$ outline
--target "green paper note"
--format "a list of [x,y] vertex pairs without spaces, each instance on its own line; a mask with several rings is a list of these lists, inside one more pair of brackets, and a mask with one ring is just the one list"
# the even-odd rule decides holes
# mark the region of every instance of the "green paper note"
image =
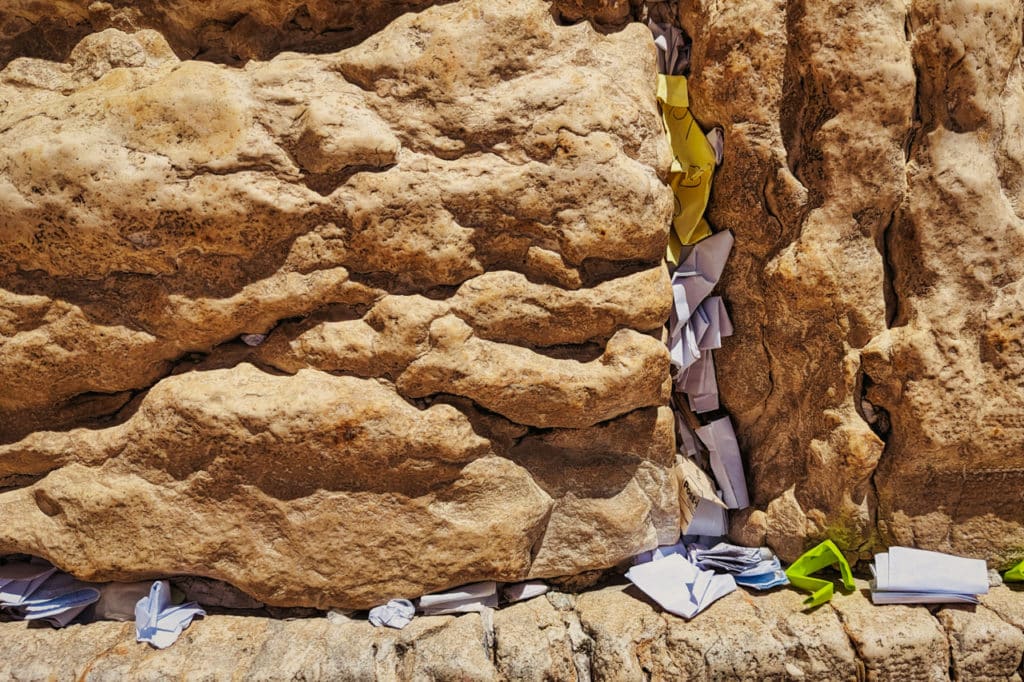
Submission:
[[1024,561],[1022,561],[1006,572],[1003,576],[1004,581],[1015,582],[1024,581]]
[[786,570],[786,575],[795,587],[813,593],[803,602],[808,608],[818,606],[830,600],[834,593],[833,581],[810,577],[813,573],[838,563],[844,587],[851,592],[855,587],[850,566],[839,549],[832,541],[826,540],[804,554]]

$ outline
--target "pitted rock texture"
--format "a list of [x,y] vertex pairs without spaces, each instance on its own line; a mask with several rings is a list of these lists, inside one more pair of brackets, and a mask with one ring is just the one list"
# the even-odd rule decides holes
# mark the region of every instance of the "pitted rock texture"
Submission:
[[[357,44],[401,15],[453,0],[63,0],[54,3],[37,0],[5,0],[0,6],[0,67],[16,57],[32,57],[63,61],[79,40],[89,34],[113,27],[130,33],[142,29],[154,29],[163,34],[179,57],[236,64],[251,59],[267,59],[283,51],[329,53]],[[586,19],[602,32],[621,29],[639,10],[640,0],[552,0],[551,13],[558,21],[573,22]]]
[[734,230],[737,242],[722,283],[737,332],[717,357],[723,404],[733,415],[749,465],[755,508],[735,518],[732,535],[752,544],[767,542],[789,561],[814,541],[830,536],[854,557],[897,543],[988,559],[997,568],[1024,557],[1024,398],[1021,306],[1024,301],[1024,243],[1022,5],[1013,0],[867,3],[839,0],[814,3],[752,0],[724,3],[697,1],[670,12],[694,38],[690,108],[703,126],[722,125],[726,132],[725,161],[715,178],[709,219],[716,227]]
[[[0,461],[0,551],[40,555],[81,578],[103,580],[190,573],[226,580],[271,605],[363,607],[478,580],[569,575],[609,567],[679,534],[667,352],[659,336],[672,299],[662,258],[673,199],[662,179],[670,161],[653,94],[654,50],[645,28],[636,24],[605,37],[587,25],[559,27],[545,1],[465,0],[404,16],[354,48],[317,56],[288,54],[239,68],[179,59],[158,32],[108,30],[84,38],[63,64],[21,57],[0,71]],[[238,341],[253,332],[269,336],[256,348]]]
[[741,591],[729,595],[689,622],[656,610],[630,589],[616,586],[578,595],[556,593],[482,614],[415,618],[403,631],[371,627],[364,619],[335,624],[322,617],[287,621],[216,614],[194,622],[171,648],[159,652],[136,641],[132,623],[102,622],[56,630],[27,627],[25,623],[0,623],[0,677],[22,680],[206,679],[497,680],[621,681],[670,680],[923,680],[1020,680],[1024,655],[1024,633],[1018,619],[1024,611],[1024,595],[1004,587],[995,588],[982,606],[974,607],[872,606],[864,582],[858,582],[858,590],[810,612],[802,611],[803,594],[789,588],[758,595]]

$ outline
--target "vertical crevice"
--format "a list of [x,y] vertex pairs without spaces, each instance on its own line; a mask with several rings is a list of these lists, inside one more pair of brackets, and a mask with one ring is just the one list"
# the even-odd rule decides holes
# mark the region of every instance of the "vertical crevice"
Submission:
[[896,324],[900,310],[900,300],[895,285],[895,267],[891,257],[893,227],[901,211],[898,209],[891,214],[885,226],[876,237],[875,242],[876,247],[881,257],[883,269],[883,294],[885,306],[885,317],[886,327],[892,329]]

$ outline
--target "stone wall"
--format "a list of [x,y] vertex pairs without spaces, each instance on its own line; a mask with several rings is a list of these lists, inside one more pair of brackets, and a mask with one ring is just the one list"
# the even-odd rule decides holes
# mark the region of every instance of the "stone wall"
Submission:
[[[983,557],[999,568],[1024,557],[1024,294],[1022,4],[1011,0],[861,3],[854,0],[646,3],[611,0],[367,3],[85,3],[56,3],[7,2],[0,15],[0,188],[0,518],[0,552],[32,552],[93,580],[195,572],[230,581],[271,604],[360,606],[479,579],[566,575],[610,566],[678,532],[668,365],[660,334],[672,300],[661,258],[672,206],[664,180],[669,161],[654,98],[654,51],[642,17],[674,20],[693,37],[690,108],[702,126],[725,128],[725,160],[714,181],[709,221],[737,237],[721,286],[737,331],[717,356],[719,385],[746,454],[754,507],[733,517],[732,535],[794,559],[809,543],[830,536],[855,558],[894,543]],[[269,334],[260,346],[243,344],[242,334]]]
[[[0,72],[0,380],[0,486],[0,551],[42,555],[80,578],[102,580],[184,573],[226,579],[269,604],[362,607],[476,580],[563,576],[612,566],[679,534],[668,355],[660,336],[672,297],[662,259],[673,198],[662,180],[670,162],[653,94],[654,52],[647,29],[638,24],[604,37],[585,24],[559,27],[544,1],[470,0],[404,16],[356,47],[324,55],[285,55],[239,68],[179,59],[157,32],[106,30],[83,39],[62,63],[20,57]],[[247,334],[267,335],[259,346],[239,340]]]

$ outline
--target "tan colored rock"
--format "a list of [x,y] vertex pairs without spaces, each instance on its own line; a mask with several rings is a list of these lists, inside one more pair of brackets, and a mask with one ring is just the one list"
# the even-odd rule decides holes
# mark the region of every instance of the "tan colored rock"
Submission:
[[[100,580],[192,575],[223,579],[273,606],[364,607],[478,580],[595,574],[679,534],[673,427],[667,411],[668,356],[658,337],[671,297],[661,262],[672,195],[661,181],[669,161],[651,85],[655,52],[639,24],[605,37],[586,25],[559,27],[544,0],[461,1],[403,17],[352,48],[319,56],[289,54],[235,68],[181,59],[178,33],[102,31],[83,40],[64,64],[21,58],[0,71],[0,392],[0,516],[0,553],[23,552],[46,557],[79,577]],[[466,661],[436,660],[438,677],[490,660],[468,652]],[[175,16],[181,30],[198,20],[192,8]],[[239,338],[266,334],[254,348]]]
[[26,0],[10,0],[0,11],[0,67],[13,57],[24,56],[62,60],[82,36],[111,27],[128,31],[144,28],[156,29],[167,36],[175,51],[183,57],[230,62],[267,58],[282,50],[331,52],[357,43],[403,13],[435,4],[434,0],[405,0],[398,2],[312,1],[265,2],[261,0],[180,1],[171,6],[158,0],[126,1],[65,0],[48,5]]
[[[645,680],[656,671],[663,670],[667,659],[664,649],[665,634],[667,630],[666,618],[645,602],[637,598],[633,589],[625,593],[621,587],[585,593],[578,597],[575,604],[582,629],[592,641],[591,650],[592,669],[595,680]],[[680,676],[676,669],[674,676]]]
[[694,39],[690,107],[701,125],[725,127],[725,162],[716,174],[709,217],[714,226],[733,230],[737,242],[721,284],[737,331],[716,357],[723,404],[735,418],[740,442],[748,455],[754,512],[733,524],[734,537],[763,537],[789,561],[814,542],[827,536],[862,559],[890,544],[905,544],[985,558],[1004,567],[1024,541],[1024,512],[1017,501],[1024,461],[1024,430],[1018,429],[1024,392],[1019,364],[1022,217],[1019,210],[1021,157],[1021,8],[1019,3],[915,2],[852,3],[840,0],[810,4],[751,0],[737,3],[679,3],[677,18]]
[[[281,51],[330,52],[355,45],[403,14],[421,10],[445,0],[300,0],[179,0],[172,5],[156,0],[67,0],[43,5],[33,0],[9,0],[0,7],[0,67],[13,58],[24,56],[62,60],[82,37],[110,27],[130,31],[146,28],[160,30],[181,57],[235,63],[253,59],[266,59]],[[591,20],[601,30],[620,30],[632,14],[629,0],[554,0],[552,9],[567,21]]]
[[877,607],[871,604],[868,585],[865,581],[858,580],[856,590],[851,594],[842,594],[838,589],[828,608],[835,609],[847,632],[865,669],[867,680],[903,679],[926,680],[947,680],[950,667],[950,646],[942,626],[928,610],[919,606],[891,605]]
[[524,274],[512,272],[490,272],[464,283],[454,297],[452,311],[474,328],[480,337],[491,340],[538,346],[584,343],[594,339],[611,337],[619,329],[628,328],[646,331],[659,329],[669,314],[669,279],[665,267],[659,267],[603,282],[592,288],[573,291],[550,285],[533,284]]
[[542,358],[523,348],[472,338],[472,328],[453,315],[433,321],[430,328],[431,350],[411,364],[397,381],[399,391],[411,397],[422,397],[437,393],[451,393],[465,397],[516,422],[539,427],[586,427],[624,414],[632,410],[666,403],[669,397],[668,352],[660,340],[631,330],[620,330],[609,340],[601,357],[588,363],[567,359]]
[[[906,665],[910,657],[921,653],[921,631],[913,627],[892,627],[876,647],[861,648],[861,643],[881,632],[870,620],[851,615],[861,607],[884,616],[893,608],[904,621],[939,625],[926,606],[875,608],[861,592],[843,597],[840,612],[827,606],[808,613],[798,609],[803,595],[787,589],[756,595],[741,593],[725,598],[689,623],[660,612],[619,585],[577,595],[555,593],[483,614],[416,618],[406,629],[375,628],[359,617],[341,625],[322,617],[287,620],[215,615],[194,621],[173,646],[160,652],[136,641],[132,623],[101,622],[59,629],[31,628],[20,622],[0,622],[0,677],[14,679],[92,680],[123,679],[159,680],[171,677],[203,677],[207,679],[465,679],[498,680],[792,679],[797,680],[955,679],[940,669],[945,653],[915,668]],[[937,631],[938,638],[1002,628],[985,616],[983,629]],[[998,652],[983,638],[969,654],[979,661]],[[978,669],[954,669],[958,679],[988,679]],[[1001,599],[1013,592],[998,587],[988,596]],[[974,614],[964,610],[962,623],[974,622]],[[778,657],[783,650],[787,655],[781,668]]]
[[983,606],[973,608],[953,607],[943,608],[937,615],[949,637],[953,674],[957,679],[986,680],[1019,680],[1019,669],[1024,655],[1024,633]]
[[573,681],[579,679],[573,663],[573,651],[572,644],[561,614],[545,598],[536,598],[529,601],[498,610],[493,614],[494,634],[494,654],[496,667],[510,680],[530,680]]

